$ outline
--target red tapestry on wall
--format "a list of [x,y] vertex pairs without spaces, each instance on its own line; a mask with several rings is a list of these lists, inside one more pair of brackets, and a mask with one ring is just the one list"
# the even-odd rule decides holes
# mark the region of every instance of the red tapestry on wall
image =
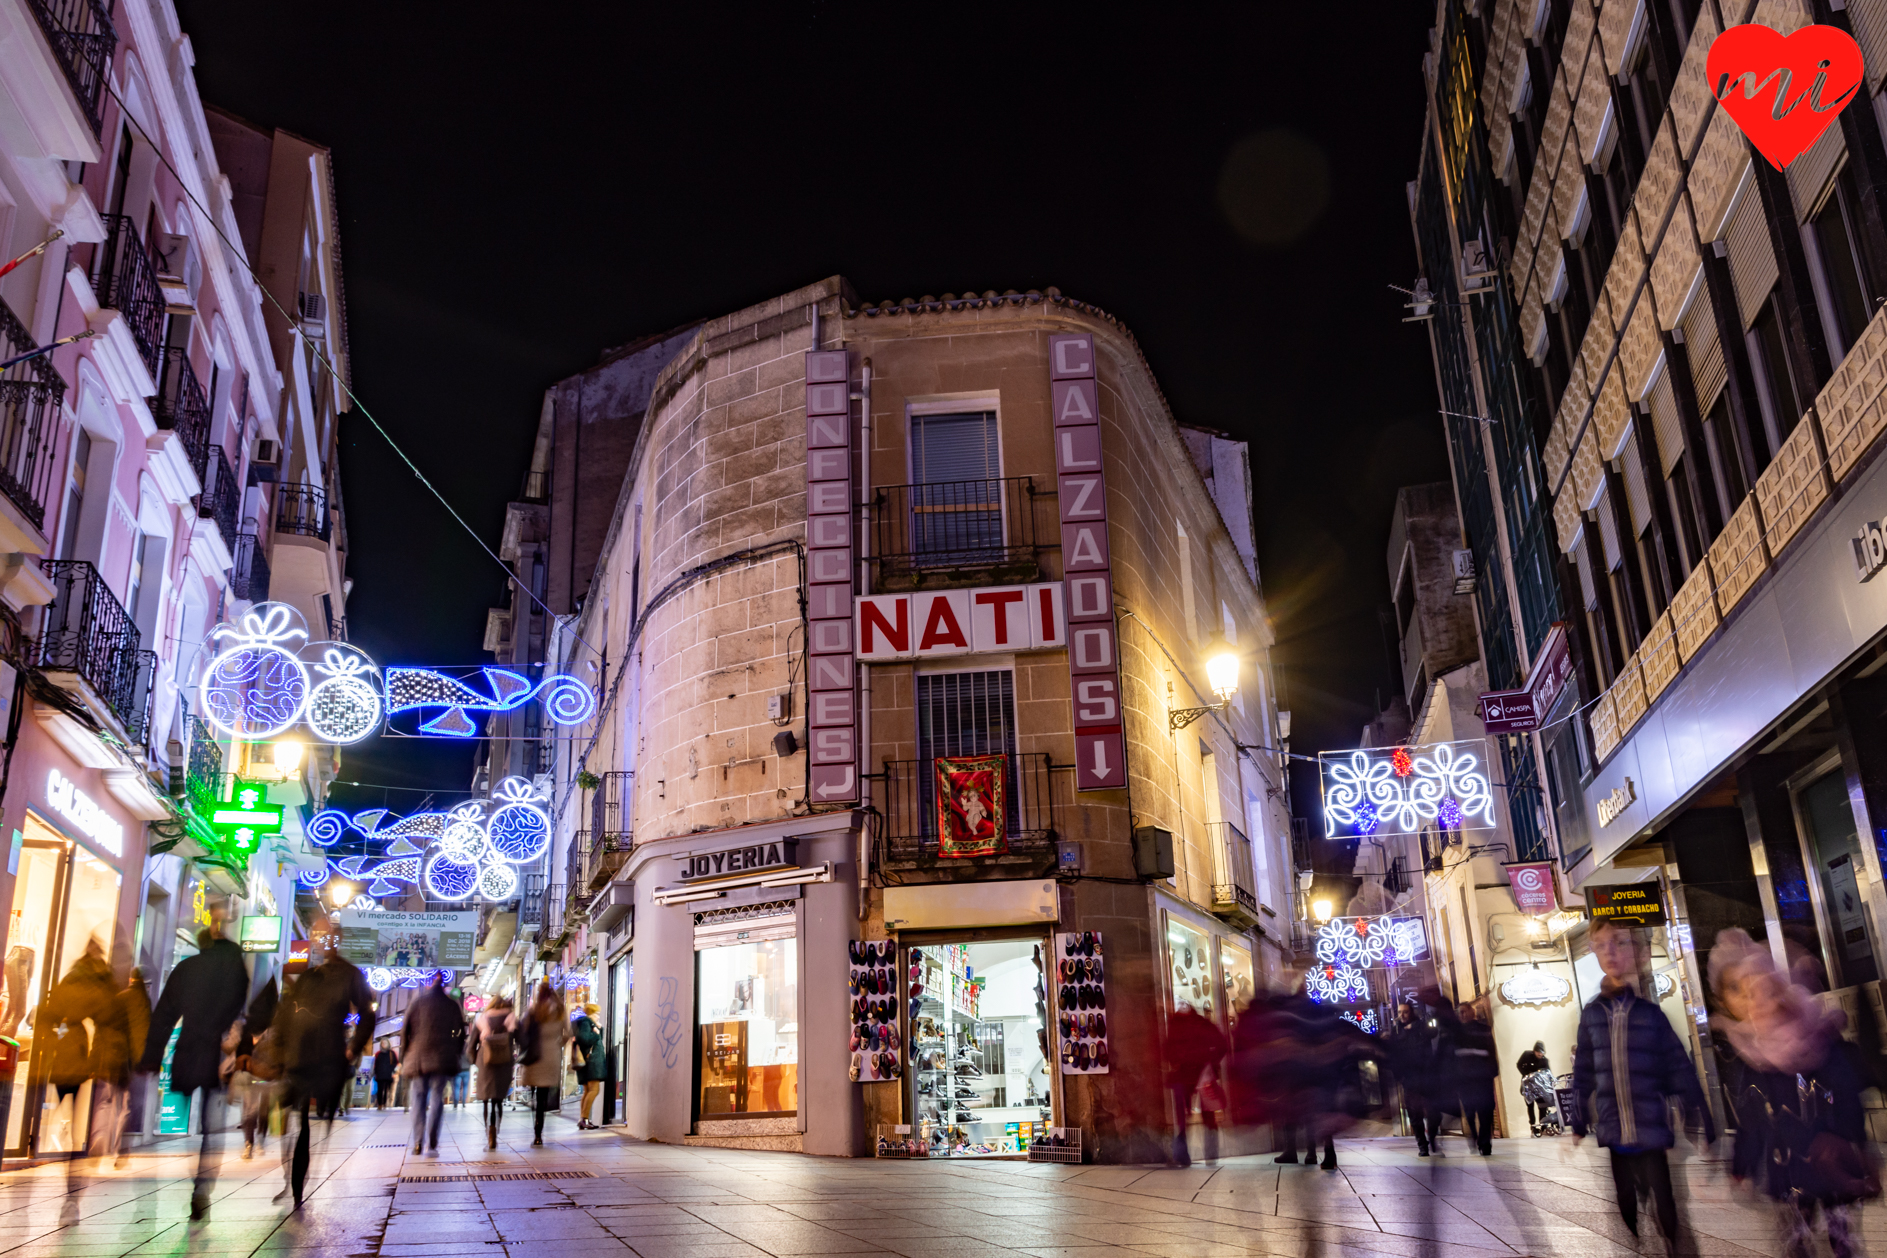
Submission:
[[966,858],[1007,853],[1005,802],[1006,757],[999,755],[936,759],[937,830],[940,858]]

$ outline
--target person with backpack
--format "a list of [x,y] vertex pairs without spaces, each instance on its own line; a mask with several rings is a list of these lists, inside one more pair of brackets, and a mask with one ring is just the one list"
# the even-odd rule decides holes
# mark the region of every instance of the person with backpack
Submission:
[[522,1022],[520,1031],[522,1072],[520,1083],[534,1090],[534,1145],[543,1145],[542,1131],[546,1114],[560,1107],[563,1073],[563,1046],[573,1035],[564,1003],[547,981],[542,981]]
[[413,1153],[422,1153],[422,1144],[436,1156],[447,1083],[459,1072],[464,1028],[463,1012],[445,990],[446,974],[441,970],[408,1009],[403,1024],[402,1054],[403,1072],[410,1080],[413,1121]]
[[470,1057],[477,1067],[476,1095],[482,1104],[489,1150],[495,1150],[504,1103],[511,1089],[516,1056],[516,1034],[518,1027],[510,997],[499,996],[472,1023],[470,1042]]
[[[310,1110],[331,1116],[341,1105],[342,1092],[372,1037],[375,1021],[375,996],[362,971],[342,957],[338,950],[331,950],[321,965],[310,968],[282,995],[272,1027],[274,1044],[282,1066],[286,1107],[298,1115],[299,1129],[289,1164],[289,1185],[280,1196],[292,1192],[297,1210],[302,1202],[309,1158]],[[357,1018],[350,1037],[347,1020],[351,1013]]]

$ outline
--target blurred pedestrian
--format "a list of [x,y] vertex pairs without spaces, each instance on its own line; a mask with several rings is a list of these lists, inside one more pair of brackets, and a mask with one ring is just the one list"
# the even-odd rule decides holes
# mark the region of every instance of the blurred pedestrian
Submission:
[[517,1052],[515,1036],[519,1026],[509,997],[499,996],[473,1021],[470,1039],[470,1055],[477,1068],[476,1094],[482,1105],[489,1150],[495,1150],[505,1100],[511,1089]]
[[[310,1110],[330,1116],[342,1105],[342,1094],[373,1035],[375,997],[362,972],[333,949],[322,963],[309,969],[282,995],[272,1029],[282,1068],[286,1108],[298,1116],[298,1133],[288,1162],[288,1186],[281,1195],[292,1193],[297,1209],[302,1203],[309,1156]],[[351,1036],[347,1027],[350,1016],[355,1019]]]
[[1490,1156],[1498,1069],[1493,1033],[1477,1007],[1470,1007],[1468,1014],[1455,1023],[1449,1051],[1452,1055],[1454,1085],[1461,1104],[1463,1130],[1481,1156]]
[[582,1085],[579,1129],[593,1129],[600,1126],[590,1120],[591,1109],[601,1089],[606,1067],[606,1054],[601,1050],[602,1033],[595,1020],[600,1008],[595,1002],[584,1004],[582,1013],[574,1022],[572,1028],[573,1043],[572,1058],[578,1082]]
[[125,1029],[126,1043],[127,1076],[114,1099],[115,1105],[108,1117],[107,1145],[114,1156],[114,1167],[122,1167],[126,1161],[123,1151],[123,1137],[142,1082],[132,1069],[143,1057],[147,1041],[152,1009],[141,968],[133,966],[127,984],[114,998]]
[[542,981],[521,1023],[519,1036],[522,1048],[519,1061],[522,1068],[520,1082],[534,1091],[534,1145],[543,1145],[542,1133],[546,1114],[560,1107],[563,1070],[563,1046],[572,1034],[564,1003],[548,981]]
[[1390,1063],[1402,1092],[1402,1102],[1408,1126],[1416,1138],[1418,1157],[1440,1156],[1439,1145],[1440,1114],[1432,1099],[1436,1081],[1436,1032],[1410,1003],[1399,1004],[1387,1046]]
[[399,1057],[389,1042],[383,1041],[374,1055],[372,1068],[374,1109],[385,1110],[388,1106],[394,1088]]
[[[1192,1165],[1188,1144],[1188,1128],[1194,1097],[1206,1072],[1215,1070],[1226,1055],[1228,1044],[1224,1034],[1213,1021],[1185,1004],[1167,1017],[1164,1056],[1168,1089],[1173,1099],[1175,1131],[1170,1161],[1175,1165],[1185,1167]],[[1217,1127],[1209,1124],[1206,1158],[1216,1160]]]
[[403,1026],[402,1051],[403,1071],[409,1082],[413,1118],[412,1153],[421,1153],[423,1143],[427,1151],[436,1154],[448,1082],[459,1073],[465,1026],[463,1012],[445,990],[446,974],[442,970],[408,1008]]
[[241,1087],[241,1129],[244,1141],[243,1160],[252,1158],[258,1141],[266,1145],[271,1115],[277,1099],[281,1069],[275,1050],[272,1026],[279,1004],[280,995],[277,981],[272,978],[249,1004],[244,1016],[245,1035],[238,1064]]
[[1589,1128],[1608,1151],[1620,1215],[1634,1236],[1639,1235],[1638,1204],[1641,1192],[1650,1198],[1668,1248],[1677,1252],[1679,1219],[1666,1153],[1676,1143],[1670,1117],[1670,1101],[1677,1100],[1689,1114],[1700,1114],[1706,1144],[1715,1138],[1714,1124],[1687,1051],[1659,1006],[1639,993],[1650,952],[1640,929],[1602,918],[1591,926],[1587,940],[1603,974],[1599,994],[1583,1011],[1578,1028],[1573,1071],[1574,1089],[1581,1103],[1574,1117],[1574,1137],[1582,1139]]
[[1720,931],[1710,953],[1709,976],[1726,1016],[1713,1019],[1713,1029],[1721,1029],[1735,1059],[1724,1085],[1738,1119],[1731,1173],[1738,1182],[1751,1182],[1776,1203],[1778,1253],[1789,1258],[1811,1258],[1817,1215],[1824,1219],[1832,1258],[1850,1258],[1863,1252],[1853,1206],[1881,1193],[1880,1179],[1868,1152],[1862,1099],[1863,1080],[1843,1049],[1844,1013],[1823,1007],[1778,969],[1767,947],[1754,943],[1742,929]]
[[152,1011],[145,1046],[138,1068],[147,1074],[159,1071],[173,1028],[181,1027],[170,1065],[170,1089],[185,1096],[201,1091],[200,1122],[202,1133],[191,1206],[192,1221],[206,1217],[215,1174],[213,1151],[225,1121],[221,1071],[224,1038],[241,1015],[249,979],[240,948],[211,926],[198,932],[198,953],[181,961],[172,973]]
[[[128,1038],[109,965],[105,962],[101,940],[95,933],[82,954],[48,996],[35,1017],[36,1038],[51,1051],[35,1052],[35,1064],[46,1062],[44,1081],[54,1086],[59,1107],[71,1103],[67,1123],[67,1209],[77,1210],[77,1173],[88,1149],[103,1155],[109,1145],[104,1129],[113,1127],[112,1117],[129,1070]],[[79,1113],[80,1091],[88,1080],[92,1082],[92,1112],[105,1122],[89,1126],[82,1146],[77,1137],[85,1116]]]

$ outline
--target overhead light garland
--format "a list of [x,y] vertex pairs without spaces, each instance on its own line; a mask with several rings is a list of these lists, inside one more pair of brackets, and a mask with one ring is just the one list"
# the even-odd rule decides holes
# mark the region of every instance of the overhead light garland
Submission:
[[1430,824],[1445,830],[1491,829],[1495,824],[1492,788],[1482,763],[1486,745],[1481,739],[1407,747],[1373,748],[1319,755],[1327,838],[1366,837],[1384,830],[1390,833],[1413,833]]

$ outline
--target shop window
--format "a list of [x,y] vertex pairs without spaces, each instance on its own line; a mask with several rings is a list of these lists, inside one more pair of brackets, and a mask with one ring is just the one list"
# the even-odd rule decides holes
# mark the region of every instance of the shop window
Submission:
[[790,913],[779,916],[696,926],[698,1114],[703,1119],[732,1116],[782,1116],[798,1112],[797,1070],[799,1051],[798,961],[795,920]]
[[906,950],[915,995],[910,1009],[910,1114],[929,1139],[933,1156],[997,1156],[1022,1152],[1052,1121],[1044,939],[923,945]]
[[1815,883],[1820,892],[1821,936],[1832,945],[1835,963],[1826,979],[1830,987],[1847,987],[1869,982],[1881,977],[1866,919],[1865,899],[1859,884],[1861,857],[1854,816],[1842,770],[1836,768],[1799,791],[1796,797],[1797,818],[1804,847],[1814,870]]
[[1208,939],[1205,933],[1170,913],[1167,917],[1166,938],[1167,943],[1170,1011],[1189,1008],[1209,1018],[1215,1017],[1218,1004]]
[[1257,988],[1252,955],[1249,949],[1233,943],[1228,939],[1221,938],[1219,952],[1228,1030],[1235,1026],[1238,1019],[1256,996]]

